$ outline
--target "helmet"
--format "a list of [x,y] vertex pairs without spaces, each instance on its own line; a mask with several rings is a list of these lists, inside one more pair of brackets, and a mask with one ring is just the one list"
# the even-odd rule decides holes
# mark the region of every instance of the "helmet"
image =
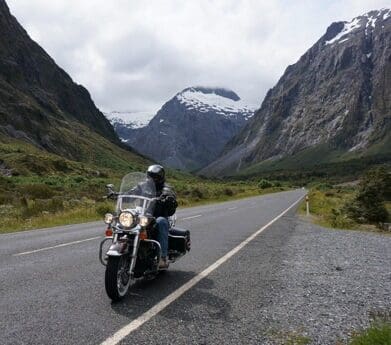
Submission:
[[165,172],[164,168],[160,165],[159,165],[155,164],[157,165],[152,165],[148,167],[147,172],[147,176],[153,179],[153,181],[157,184],[163,184],[165,181]]

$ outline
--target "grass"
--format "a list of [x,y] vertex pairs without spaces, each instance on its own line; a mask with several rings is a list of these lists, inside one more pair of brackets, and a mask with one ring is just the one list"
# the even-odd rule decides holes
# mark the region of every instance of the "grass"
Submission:
[[353,334],[348,344],[351,345],[391,345],[391,322],[390,313],[379,313],[372,316],[372,322],[368,328]]
[[[350,229],[359,228],[361,225],[349,218],[344,211],[344,205],[354,198],[354,189],[350,187],[340,187],[334,188],[330,186],[322,184],[310,188],[309,195],[308,193],[310,213],[312,219],[315,223],[325,227],[334,228]],[[299,211],[300,214],[306,214],[306,205],[305,201],[301,205]]]
[[337,150],[324,144],[305,149],[290,156],[289,155],[279,159],[271,159],[256,163],[244,168],[237,173],[238,178],[250,178],[254,176],[260,177],[265,176],[271,179],[288,180],[295,181],[298,185],[303,185],[311,181],[315,182],[323,180],[328,182],[347,181],[352,180],[358,177],[367,169],[374,166],[390,166],[391,162],[390,157],[390,136],[388,136],[378,144],[370,147],[365,154],[358,152],[347,152],[344,150]]
[[387,323],[376,323],[367,329],[359,333],[355,334],[349,343],[349,345],[391,345],[391,324]]
[[[87,172],[83,174],[79,172],[75,173],[64,174],[60,173],[41,176],[34,174],[23,176],[0,177],[0,216],[2,220],[0,224],[0,233],[12,232],[16,231],[70,224],[97,220],[101,219],[106,212],[113,212],[115,203],[102,199],[106,192],[105,185],[112,182],[118,190],[122,178],[116,175],[102,177],[91,175]],[[176,190],[180,207],[187,207],[204,204],[231,200],[280,191],[289,189],[288,185],[280,185],[262,189],[253,181],[217,181],[202,179],[195,176],[174,171],[168,171],[168,181]]]
[[[123,175],[135,171],[144,171],[151,162],[130,152],[117,147],[98,135],[91,133],[80,141],[80,153],[84,159],[79,161],[68,159],[53,153],[48,152],[22,141],[0,136],[0,216],[2,220],[0,224],[0,233],[96,220],[101,218],[104,213],[114,209],[114,204],[109,204],[102,199],[106,192],[105,185],[112,182],[118,189]],[[180,207],[185,207],[214,202],[224,201],[262,194],[267,192],[280,191],[290,187],[286,184],[277,184],[262,189],[255,179],[243,181],[227,181],[206,179],[174,170],[168,170],[168,182],[172,184],[177,193]],[[91,147],[91,142],[97,143],[96,148],[89,154]],[[86,143],[82,140],[91,140]]]
[[[339,186],[333,186],[329,184],[320,183],[310,186],[308,195],[309,199],[310,219],[316,224],[329,228],[348,229],[352,229],[368,231],[382,231],[373,224],[359,223],[348,216],[346,209],[346,205],[350,204],[356,195],[357,187],[353,185]],[[298,212],[303,216],[306,215],[306,203],[304,200],[301,204]],[[387,210],[391,213],[391,203],[386,201],[385,205]]]

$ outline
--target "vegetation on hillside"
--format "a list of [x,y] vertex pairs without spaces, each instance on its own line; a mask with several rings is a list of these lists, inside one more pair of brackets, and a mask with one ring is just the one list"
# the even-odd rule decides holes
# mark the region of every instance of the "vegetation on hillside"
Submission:
[[[20,141],[9,139],[2,139],[0,143],[0,216],[2,220],[0,224],[0,232],[4,232],[82,222],[99,219],[106,213],[114,210],[114,203],[103,198],[106,191],[105,185],[112,182],[118,189],[122,176],[133,171],[145,171],[150,162],[144,159],[113,145],[111,150],[103,149],[99,151],[99,160],[94,159],[89,162],[80,162],[69,160],[54,154],[39,149],[32,145]],[[286,185],[267,183],[261,186],[257,180],[245,181],[221,181],[199,178],[192,175],[170,170],[168,174],[168,180],[176,190],[180,206],[187,206],[216,201],[222,201],[276,191],[284,190]]]

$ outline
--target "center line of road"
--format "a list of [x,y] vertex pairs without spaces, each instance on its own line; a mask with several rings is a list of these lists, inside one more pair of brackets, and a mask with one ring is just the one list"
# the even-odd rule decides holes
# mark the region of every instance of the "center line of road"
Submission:
[[18,253],[11,255],[14,256],[20,256],[34,253],[48,250],[71,245],[85,242],[94,240],[100,238],[101,238],[101,236],[97,236],[95,237],[89,238],[61,244],[49,247],[42,248],[34,250]]
[[184,220],[191,219],[200,217],[203,215],[201,214],[197,215],[196,215],[183,218],[181,219]]
[[116,345],[131,333],[155,316],[164,309],[186,292],[228,260],[254,239],[262,232],[280,218],[301,201],[303,197],[301,197],[280,214],[250,236],[211,265],[166,297],[157,304],[127,325],[122,328],[109,338],[104,341],[101,345]]
[[232,210],[237,209],[236,205],[235,207],[228,208],[228,210]]

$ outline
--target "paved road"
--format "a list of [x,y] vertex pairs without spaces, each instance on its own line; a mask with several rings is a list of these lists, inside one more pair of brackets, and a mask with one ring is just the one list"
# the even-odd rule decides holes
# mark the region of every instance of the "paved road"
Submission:
[[[0,344],[99,344],[148,311],[169,295],[185,284],[272,220],[305,195],[303,189],[211,205],[185,209],[178,212],[178,225],[192,230],[192,251],[153,281],[138,281],[132,289],[130,296],[120,303],[112,304],[106,296],[104,288],[104,267],[99,264],[97,257],[98,247],[104,228],[103,223],[99,222],[18,233],[0,235]],[[284,216],[252,241],[250,246],[246,246],[212,273],[135,331],[123,338],[122,344],[211,344],[218,341],[209,322],[212,319],[219,323],[220,330],[229,326],[239,331],[233,334],[246,334],[247,327],[254,327],[258,321],[250,318],[246,321],[246,310],[254,309],[253,298],[247,299],[248,295],[267,298],[265,280],[273,265],[273,249],[284,243],[289,236],[279,224]],[[248,283],[248,292],[235,294],[238,282],[243,277]],[[240,312],[232,313],[232,305],[240,305]],[[258,272],[248,280],[248,272]],[[230,337],[233,345],[241,340]],[[247,259],[238,261],[239,256]],[[260,246],[254,250],[254,243]],[[215,286],[223,286],[218,291]]]

